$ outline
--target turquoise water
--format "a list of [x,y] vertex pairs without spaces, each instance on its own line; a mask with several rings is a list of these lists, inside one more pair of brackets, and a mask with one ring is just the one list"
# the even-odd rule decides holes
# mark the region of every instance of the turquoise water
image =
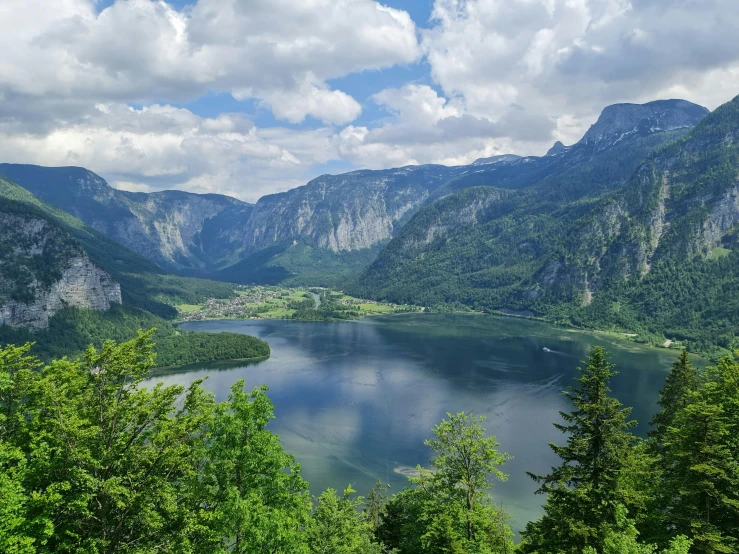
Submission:
[[551,424],[559,419],[558,412],[569,408],[561,392],[572,383],[578,365],[593,344],[606,345],[620,373],[612,383],[613,393],[625,404],[634,407],[632,416],[640,422],[637,432],[644,434],[667,370],[677,355],[673,351],[641,348],[629,343],[585,333],[567,331],[530,320],[474,315],[422,315],[414,314],[335,323],[306,323],[286,321],[209,321],[184,324],[182,329],[213,332],[228,331],[254,335],[268,341],[273,352],[269,360],[253,364],[239,363],[201,364],[157,374],[154,380],[182,384],[207,375],[205,386],[223,400],[233,382],[243,378],[249,388],[267,383],[277,418],[269,426],[281,437],[284,447],[298,459],[315,495],[327,487],[341,489],[350,483],[361,494],[366,494],[378,478],[391,485],[391,492],[403,488],[408,468],[427,464],[429,452],[422,443],[446,412],[466,411],[487,415],[486,428],[514,458],[502,468],[511,478],[493,489],[494,498],[512,514],[516,531],[539,514],[542,497],[533,494],[536,487],[524,472],[544,473],[557,462],[547,443],[563,439]]

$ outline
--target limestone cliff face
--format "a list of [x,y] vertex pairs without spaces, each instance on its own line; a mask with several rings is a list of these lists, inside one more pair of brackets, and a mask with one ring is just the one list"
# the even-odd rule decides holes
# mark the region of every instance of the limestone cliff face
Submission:
[[110,224],[98,220],[93,225],[100,231],[165,266],[200,268],[221,265],[233,260],[239,249],[240,230],[249,218],[252,209],[250,205],[222,195],[199,195],[175,191],[166,191],[154,193],[130,193],[118,191],[133,216]]
[[[602,203],[576,226],[577,231],[571,235],[569,251],[560,256],[539,274],[539,284],[545,287],[567,287],[585,292],[586,304],[603,288],[614,282],[630,279],[642,279],[649,274],[655,263],[668,260],[710,258],[716,248],[732,243],[739,227],[739,147],[736,142],[739,132],[739,97],[706,118],[692,133],[644,162],[627,185]],[[679,118],[671,124],[680,123]]]
[[248,251],[255,251],[272,244],[298,240],[336,252],[358,250],[370,247],[393,236],[398,226],[421,206],[433,190],[459,169],[429,165],[378,171],[363,170],[335,176],[328,175],[317,178],[306,185],[283,193],[264,197],[258,201],[243,233],[244,248]]
[[81,250],[71,237],[53,223],[43,218],[25,212],[21,209],[0,210],[0,252],[0,325],[22,326],[34,329],[46,328],[53,314],[66,307],[76,307],[103,311],[109,309],[113,303],[122,303],[120,285],[105,272],[94,265],[85,252]]
[[692,127],[708,113],[707,109],[683,100],[662,100],[639,105],[635,104],[617,104],[606,107],[601,114],[597,122],[591,126],[582,139],[581,144],[591,146],[598,150],[604,149],[614,145],[629,137]]

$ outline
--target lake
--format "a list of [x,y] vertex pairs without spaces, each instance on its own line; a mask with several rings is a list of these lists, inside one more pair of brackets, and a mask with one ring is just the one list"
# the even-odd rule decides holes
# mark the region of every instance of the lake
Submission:
[[557,460],[547,445],[564,439],[551,423],[559,420],[558,411],[570,409],[561,392],[574,381],[577,367],[593,344],[607,346],[620,373],[612,382],[613,394],[633,409],[632,416],[640,422],[636,432],[644,435],[666,373],[678,354],[674,351],[646,348],[604,336],[566,330],[526,319],[476,315],[409,314],[333,323],[308,323],[277,320],[191,322],[181,326],[185,330],[252,334],[269,342],[273,353],[268,360],[250,364],[243,362],[201,364],[160,373],[153,380],[184,384],[207,375],[205,387],[223,401],[235,380],[244,379],[248,388],[267,383],[277,416],[269,427],[280,436],[286,450],[296,456],[315,495],[329,486],[341,490],[349,484],[364,496],[378,478],[391,485],[391,492],[400,490],[406,482],[403,472],[428,462],[429,452],[422,442],[447,412],[467,411],[488,416],[484,426],[501,444],[500,448],[515,457],[502,468],[510,477],[507,482],[496,484],[492,494],[512,514],[514,530],[519,531],[527,521],[540,515],[543,498],[533,494],[537,486],[524,472],[546,473]]

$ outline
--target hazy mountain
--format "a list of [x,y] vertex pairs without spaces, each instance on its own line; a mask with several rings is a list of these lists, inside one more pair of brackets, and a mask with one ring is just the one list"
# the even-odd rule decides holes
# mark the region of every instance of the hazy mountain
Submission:
[[114,189],[102,178],[90,171],[77,167],[50,168],[30,165],[0,164],[0,173],[31,192],[40,199],[69,213],[98,231],[168,269],[210,269],[234,261],[239,247],[239,232],[252,210],[251,205],[227,196],[212,194],[201,195],[177,191],[167,191],[151,193],[134,193]]

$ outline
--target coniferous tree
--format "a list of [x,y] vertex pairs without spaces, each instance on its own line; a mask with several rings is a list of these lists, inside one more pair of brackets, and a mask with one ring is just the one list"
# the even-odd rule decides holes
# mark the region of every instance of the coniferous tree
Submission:
[[667,428],[665,439],[665,470],[661,484],[664,490],[664,525],[692,538],[694,542],[693,551],[707,554],[737,552],[739,548],[739,431],[739,363],[726,357],[707,372],[707,380],[698,391],[693,393],[686,407],[676,414],[673,424]]
[[616,524],[618,510],[625,500],[619,486],[620,473],[625,461],[625,456],[635,441],[629,430],[636,424],[629,420],[630,409],[622,407],[619,401],[609,396],[609,381],[616,374],[604,348],[596,346],[592,348],[585,367],[579,368],[578,386],[569,388],[565,393],[575,407],[571,413],[560,412],[565,424],[555,424],[556,428],[569,435],[565,446],[552,444],[551,447],[563,463],[546,476],[529,475],[541,485],[536,493],[548,495],[545,507],[545,515],[538,521],[528,524],[524,533],[523,552],[542,554],[580,554],[587,546],[602,551],[608,535]]
[[683,350],[678,360],[674,363],[663,387],[660,392],[658,403],[661,409],[658,413],[654,415],[650,423],[652,429],[648,434],[657,448],[661,447],[668,429],[672,425],[677,414],[686,407],[692,394],[699,388],[698,374],[689,357],[687,350]]
[[637,483],[635,487],[647,501],[640,507],[640,516],[638,526],[643,535],[653,542],[664,545],[670,540],[672,531],[666,520],[665,510],[671,505],[674,492],[662,485],[663,476],[672,474],[674,469],[669,466],[674,462],[674,458],[666,455],[665,440],[678,415],[685,409],[700,385],[700,380],[697,372],[689,357],[687,350],[683,350],[679,358],[673,365],[660,392],[658,403],[661,409],[650,421],[651,429],[648,434],[649,438],[647,449],[642,452],[644,462],[639,470],[630,478]]

